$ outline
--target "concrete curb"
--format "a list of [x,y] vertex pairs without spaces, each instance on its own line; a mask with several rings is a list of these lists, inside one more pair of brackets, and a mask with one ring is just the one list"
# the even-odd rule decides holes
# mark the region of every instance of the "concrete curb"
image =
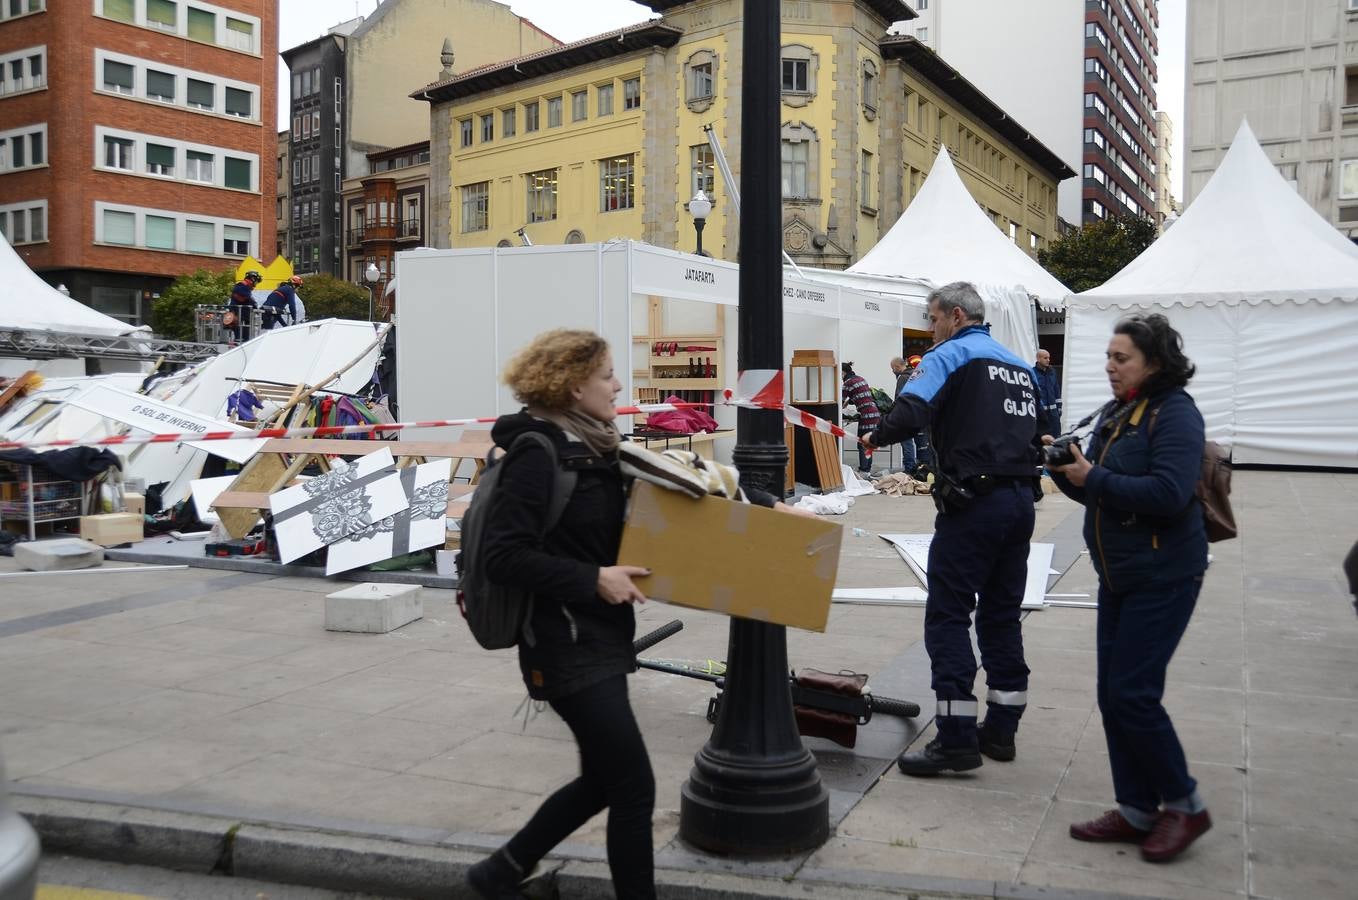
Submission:
[[[395,831],[365,833],[154,808],[113,802],[47,795],[20,785],[12,797],[15,806],[37,829],[45,851],[200,873],[212,873],[319,888],[407,898],[473,897],[463,887],[466,869],[504,839],[500,836],[415,830],[406,838]],[[1124,895],[1017,886],[999,882],[807,867],[783,877],[741,873],[742,861],[718,860],[719,870],[657,868],[658,895],[666,900],[766,900],[770,898],[815,898],[819,900],[909,896],[913,898],[1003,898],[1007,900],[1120,900]],[[614,897],[608,867],[598,849],[563,845],[528,889],[530,896],[599,900]]]

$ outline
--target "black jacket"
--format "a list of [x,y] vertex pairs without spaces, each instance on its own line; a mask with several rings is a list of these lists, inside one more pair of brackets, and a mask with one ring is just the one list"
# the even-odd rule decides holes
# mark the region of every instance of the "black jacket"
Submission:
[[489,578],[498,583],[521,586],[536,592],[536,601],[532,618],[535,646],[519,645],[520,668],[531,696],[542,701],[567,696],[611,676],[634,671],[635,618],[631,604],[610,605],[595,593],[599,568],[616,564],[625,514],[625,490],[617,456],[601,459],[580,442],[568,439],[561,428],[523,413],[501,416],[491,431],[496,445],[509,448],[515,437],[530,430],[549,435],[556,443],[560,465],[577,471],[577,485],[557,526],[540,541],[539,535],[556,473],[546,452],[534,444],[522,444],[498,464],[505,466],[500,481],[501,502],[489,514],[484,546]]

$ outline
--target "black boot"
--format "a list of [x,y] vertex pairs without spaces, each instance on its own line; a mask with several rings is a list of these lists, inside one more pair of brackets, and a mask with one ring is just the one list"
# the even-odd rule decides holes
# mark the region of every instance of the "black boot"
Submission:
[[1006,734],[995,728],[988,728],[986,723],[981,723],[977,730],[980,753],[996,761],[1013,761],[1016,756],[1015,736],[1012,732]]
[[948,772],[962,772],[978,768],[983,764],[978,750],[967,748],[949,748],[944,746],[941,740],[936,738],[927,745],[923,750],[904,753],[898,759],[898,766],[904,774],[914,776],[930,776]]
[[523,875],[522,870],[508,857],[503,848],[480,862],[475,864],[468,869],[466,879],[468,884],[478,895],[487,900],[516,900],[527,897],[519,888]]

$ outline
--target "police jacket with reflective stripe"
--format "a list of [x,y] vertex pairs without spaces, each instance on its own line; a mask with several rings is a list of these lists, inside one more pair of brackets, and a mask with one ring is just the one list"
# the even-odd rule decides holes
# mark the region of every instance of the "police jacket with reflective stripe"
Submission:
[[926,353],[873,438],[875,446],[886,446],[928,427],[939,468],[953,479],[964,480],[983,474],[1008,477],[1033,476],[1036,464],[1037,396],[1032,369],[990,335],[988,325],[970,325]]

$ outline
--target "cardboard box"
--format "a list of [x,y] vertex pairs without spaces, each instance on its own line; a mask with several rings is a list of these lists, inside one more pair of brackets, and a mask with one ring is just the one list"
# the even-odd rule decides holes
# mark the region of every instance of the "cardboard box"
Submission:
[[633,488],[618,563],[651,568],[653,575],[635,580],[648,597],[668,603],[814,631],[825,631],[838,566],[843,528],[839,524],[775,512],[769,509],[711,496],[698,500],[639,480]]
[[137,493],[125,493],[124,498],[125,512],[134,513],[141,515],[145,515],[145,498],[143,494]]
[[143,518],[142,514],[125,512],[84,516],[80,518],[80,538],[105,547],[144,540]]

